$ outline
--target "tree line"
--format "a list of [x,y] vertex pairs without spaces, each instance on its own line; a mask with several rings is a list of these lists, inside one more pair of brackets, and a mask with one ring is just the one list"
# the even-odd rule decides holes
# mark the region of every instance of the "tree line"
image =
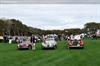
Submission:
[[44,34],[63,34],[61,33],[65,34],[69,34],[67,35],[73,34],[88,33],[89,32],[93,33],[99,29],[100,29],[100,23],[92,22],[87,23],[85,24],[83,29],[77,28],[68,29],[60,30],[44,30],[36,28],[29,26],[28,26],[24,24],[19,20],[13,19],[0,19],[0,35],[3,35],[5,33],[9,35],[13,35],[11,36],[16,35],[20,35],[18,36],[24,35],[28,35],[28,36],[32,34],[44,35],[42,34],[46,35]]

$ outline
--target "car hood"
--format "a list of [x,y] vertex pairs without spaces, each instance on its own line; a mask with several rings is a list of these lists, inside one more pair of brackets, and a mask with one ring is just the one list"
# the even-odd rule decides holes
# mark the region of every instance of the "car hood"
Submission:
[[18,45],[28,45],[32,43],[30,43],[21,43]]
[[55,43],[55,41],[44,41],[47,43]]

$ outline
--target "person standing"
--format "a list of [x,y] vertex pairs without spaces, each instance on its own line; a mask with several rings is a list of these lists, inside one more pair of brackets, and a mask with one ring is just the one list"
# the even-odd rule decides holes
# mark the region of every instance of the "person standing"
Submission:
[[35,50],[36,49],[35,46],[35,40],[36,42],[35,36],[32,35],[30,39],[31,44],[32,42],[33,48],[31,49]]

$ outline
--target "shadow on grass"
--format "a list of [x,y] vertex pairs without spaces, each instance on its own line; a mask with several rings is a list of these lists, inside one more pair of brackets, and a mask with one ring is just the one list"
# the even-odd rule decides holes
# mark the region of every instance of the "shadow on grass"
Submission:
[[55,48],[42,48],[42,50],[55,50]]
[[68,49],[73,50],[81,50],[85,48],[83,47],[71,47]]

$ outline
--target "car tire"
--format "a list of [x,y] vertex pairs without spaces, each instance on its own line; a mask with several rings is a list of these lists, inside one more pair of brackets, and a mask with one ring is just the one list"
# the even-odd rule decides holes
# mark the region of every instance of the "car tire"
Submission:
[[22,48],[17,47],[17,50],[20,50]]
[[29,50],[32,50],[32,46],[30,44],[28,47]]
[[45,49],[43,46],[42,49]]
[[81,47],[81,49],[84,49],[84,47]]
[[55,45],[54,48],[55,50],[57,47],[57,45]]

